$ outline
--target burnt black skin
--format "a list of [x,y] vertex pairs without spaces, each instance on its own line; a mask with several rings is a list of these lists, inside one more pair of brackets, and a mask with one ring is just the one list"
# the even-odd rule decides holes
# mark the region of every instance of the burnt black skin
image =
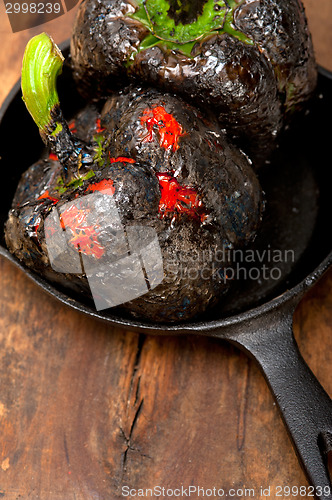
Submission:
[[[234,27],[252,39],[254,44],[250,45],[226,33],[209,36],[197,42],[192,51],[191,57],[158,46],[136,53],[139,45],[149,32],[142,24],[128,17],[135,9],[129,0],[85,0],[80,6],[74,27],[71,44],[72,63],[76,80],[83,93],[91,98],[107,93],[127,80],[135,80],[182,96],[187,100],[204,109],[208,106],[215,112],[221,126],[252,158],[257,166],[261,165],[274,147],[278,133],[292,111],[308,99],[316,85],[316,68],[311,40],[302,5],[296,0],[244,0],[234,12]],[[133,57],[133,62],[127,65],[129,56]]]
[[[142,163],[152,165],[155,172],[173,172],[181,185],[194,186],[202,196],[208,208],[209,220],[218,225],[218,230],[225,235],[225,242],[230,242],[236,248],[252,240],[258,228],[260,217],[261,193],[258,181],[246,156],[230,143],[212,114],[204,115],[197,109],[175,96],[159,92],[153,89],[143,90],[130,88],[126,91],[118,93],[109,98],[101,113],[101,123],[112,137],[111,156],[116,157],[124,153]],[[178,149],[160,147],[160,138],[157,127],[155,129],[152,142],[144,142],[147,132],[146,124],[141,122],[145,110],[156,108],[161,105],[183,128],[183,133],[178,141]],[[234,219],[230,214],[235,203],[237,207],[237,214]]]
[[[230,264],[222,255],[223,248],[237,248],[252,242],[257,231],[262,217],[262,192],[258,181],[245,155],[229,144],[214,118],[204,116],[197,110],[176,97],[150,90],[145,91],[131,88],[111,97],[105,104],[100,114],[91,106],[76,119],[77,136],[88,143],[94,130],[92,125],[99,116],[105,145],[104,158],[121,156],[134,159],[135,163],[122,161],[94,166],[95,176],[83,182],[81,186],[67,189],[56,205],[58,209],[69,201],[85,195],[90,185],[105,179],[112,180],[115,190],[113,195],[124,227],[136,224],[155,228],[163,257],[164,281],[144,295],[121,306],[131,315],[156,321],[178,321],[195,317],[217,302],[230,287],[223,274],[224,267]],[[9,249],[23,262],[48,279],[87,295],[90,291],[85,274],[61,274],[51,268],[45,241],[44,222],[54,205],[50,199],[37,199],[47,190],[50,196],[60,197],[55,187],[62,168],[56,160],[44,159],[32,166],[23,176],[16,193],[6,226],[6,239]],[[161,172],[175,174],[180,185],[195,188],[204,205],[197,215],[175,212],[162,215],[159,210],[161,191],[157,174]],[[161,106],[181,124],[183,132],[178,142],[178,149],[161,147],[157,128],[153,130],[153,141],[141,142],[146,132],[140,121],[145,109]],[[108,250],[99,261],[105,264],[110,256]],[[200,218],[203,213],[207,218]]]

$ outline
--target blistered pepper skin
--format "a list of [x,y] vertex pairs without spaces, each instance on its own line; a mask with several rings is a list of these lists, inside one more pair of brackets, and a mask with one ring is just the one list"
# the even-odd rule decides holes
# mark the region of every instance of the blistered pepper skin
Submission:
[[[237,247],[244,245],[254,238],[260,223],[262,198],[261,189],[257,178],[246,156],[230,143],[213,116],[204,115],[197,109],[175,96],[159,92],[153,89],[143,90],[128,87],[127,91],[116,93],[108,99],[101,113],[101,121],[108,134],[113,137],[111,149],[112,156],[118,156],[121,151],[140,162],[151,165],[156,173],[172,172],[180,185],[192,186],[199,190],[208,210],[206,216],[224,236],[225,241]],[[174,127],[175,142],[171,142],[172,128],[167,128],[167,121],[178,124],[181,128]],[[236,215],[231,215],[236,198],[238,202]],[[165,130],[170,135],[166,144],[162,139]],[[153,120],[153,110],[164,110],[155,114],[157,119]]]
[[[93,172],[72,181],[67,185],[63,182],[61,166],[55,157],[46,157],[30,167],[23,176],[16,193],[6,226],[6,239],[8,247],[17,258],[49,280],[80,294],[90,295],[87,277],[83,271],[61,272],[52,268],[46,238],[46,232],[54,231],[55,236],[64,230],[68,236],[63,262],[77,258],[79,249],[83,261],[100,270],[101,279],[108,280],[109,264],[120,259],[114,252],[123,257],[127,255],[129,249],[121,247],[122,239],[114,246],[106,229],[115,217],[106,208],[98,219],[96,230],[88,224],[89,213],[79,208],[79,199],[88,204],[91,195],[104,196],[105,208],[109,200],[113,200],[123,227],[129,235],[132,226],[155,231],[161,254],[163,278],[161,282],[146,293],[121,305],[125,314],[159,322],[176,322],[196,317],[221,300],[230,285],[224,270],[230,265],[226,249],[243,247],[253,240],[259,227],[262,214],[262,192],[258,181],[245,155],[230,145],[214,118],[205,115],[177,97],[151,90],[128,89],[117,93],[107,100],[101,111],[90,105],[68,124],[74,136],[86,141],[94,137],[101,163],[96,160]],[[61,214],[63,227],[54,227],[46,222],[54,210]]]
[[130,17],[135,11],[135,5],[128,0],[85,0],[80,7],[74,27],[71,44],[72,59],[75,76],[85,95],[96,96],[106,93],[124,81],[133,80],[173,92],[204,108],[209,107],[215,112],[221,125],[227,132],[255,161],[258,166],[263,163],[273,148],[286,115],[309,97],[315,87],[317,77],[312,45],[302,5],[298,0],[241,0],[232,12],[232,26],[239,32],[239,36],[221,31],[201,38],[194,44],[190,55],[184,54],[179,50],[171,50],[162,44],[141,50],[142,44],[150,32],[144,24]]

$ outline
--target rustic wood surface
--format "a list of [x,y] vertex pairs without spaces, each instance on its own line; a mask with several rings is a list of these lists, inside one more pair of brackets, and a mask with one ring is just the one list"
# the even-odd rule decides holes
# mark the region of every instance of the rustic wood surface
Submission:
[[[11,499],[74,500],[111,500],[121,498],[121,487],[126,484],[135,489],[158,486],[169,488],[196,485],[206,488],[254,488],[256,498],[276,498],[275,489],[278,485],[298,486],[307,484],[264,379],[255,364],[230,345],[213,339],[186,338],[156,338],[118,330],[82,316],[46,295],[21,272],[1,257],[0,267],[0,498]],[[327,391],[332,395],[331,363],[332,359],[332,272],[328,272],[302,302],[295,315],[295,332],[303,355]],[[75,10],[39,28],[12,34],[0,0],[0,104],[18,77],[25,44],[31,36],[45,29],[60,43],[69,36]],[[318,60],[332,69],[332,0],[321,0],[318,10],[316,0],[305,0]],[[270,496],[260,494],[260,486],[272,488]],[[238,493],[234,498],[245,498]]]

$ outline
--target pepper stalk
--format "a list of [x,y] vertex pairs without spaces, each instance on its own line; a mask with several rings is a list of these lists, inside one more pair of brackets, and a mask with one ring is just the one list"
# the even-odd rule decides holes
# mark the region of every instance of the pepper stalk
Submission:
[[24,103],[39,129],[42,140],[58,158],[63,168],[66,177],[70,174],[75,177],[82,166],[90,166],[93,161],[87,145],[72,134],[63,116],[56,87],[57,76],[62,72],[64,58],[60,50],[49,35],[44,32],[30,39],[26,47],[22,64],[21,85]]

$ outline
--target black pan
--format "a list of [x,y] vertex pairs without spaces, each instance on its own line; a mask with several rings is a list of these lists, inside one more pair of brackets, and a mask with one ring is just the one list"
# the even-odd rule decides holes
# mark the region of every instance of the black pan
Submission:
[[[330,205],[332,179],[330,153],[331,134],[328,125],[332,110],[332,74],[320,69],[318,89],[306,112],[299,115],[282,137],[271,164],[260,172],[260,179],[266,195],[267,203],[263,226],[255,243],[255,249],[262,258],[264,250],[266,255],[258,265],[273,268],[273,277],[254,279],[234,279],[233,290],[223,302],[195,321],[169,325],[136,320],[115,309],[97,312],[91,302],[44,280],[20,264],[6,249],[3,228],[19,178],[23,171],[40,157],[42,145],[38,132],[22,102],[19,81],[11,91],[0,112],[0,151],[3,188],[0,204],[1,241],[0,254],[16,265],[46,291],[64,303],[84,313],[114,325],[139,332],[161,335],[183,335],[192,334],[216,337],[227,340],[241,348],[258,362],[274,395],[302,466],[319,499],[332,500],[332,491],[327,465],[327,453],[332,450],[332,402],[302,358],[293,336],[292,323],[294,310],[306,292],[332,264],[331,210]],[[63,109],[68,119],[84,104],[75,91],[69,67],[65,67],[63,74],[59,81],[59,93]],[[15,159],[17,152],[15,133],[17,129],[26,131],[19,144],[20,160]],[[284,256],[281,262],[271,262],[271,254],[276,249]],[[68,43],[62,49],[68,54]]]

